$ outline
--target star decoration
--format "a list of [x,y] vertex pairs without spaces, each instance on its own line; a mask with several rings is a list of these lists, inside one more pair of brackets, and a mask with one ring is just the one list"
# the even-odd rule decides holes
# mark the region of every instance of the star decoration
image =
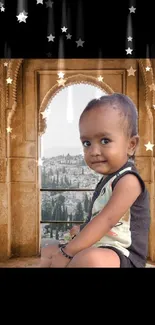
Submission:
[[155,103],[153,106],[154,110],[155,108]]
[[59,72],[58,74],[59,78],[63,79],[62,78],[64,77],[64,73],[63,72]]
[[150,150],[153,151],[154,144],[151,144],[149,140],[148,144],[145,144],[146,150],[146,151]]
[[38,166],[42,166],[43,163],[41,158],[39,158],[38,162],[37,160]]
[[47,7],[52,8],[53,4],[54,3],[50,0],[48,0],[46,3],[46,7],[49,8]]
[[127,50],[126,48],[127,54],[132,54],[133,48],[132,50],[129,46]]
[[43,119],[47,118],[49,116],[50,112],[46,110],[43,112],[41,112]]
[[37,4],[43,4],[43,0],[37,0]]
[[83,47],[83,43],[86,41],[82,41],[80,37],[78,41],[76,41],[77,45],[78,48],[80,46]]
[[5,12],[5,8],[3,7],[1,7],[1,12]]
[[66,81],[65,79],[61,79],[57,80],[59,86],[64,86]]
[[16,137],[16,135],[11,135],[11,139],[15,139]]
[[131,41],[131,43],[133,38],[130,36],[127,38],[129,42],[130,41]]
[[65,26],[61,28],[62,32],[66,32],[68,28],[66,28]]
[[8,63],[6,62],[4,62],[4,66],[7,67],[8,65]]
[[103,81],[103,77],[101,76],[100,75],[97,79],[99,80],[97,81]]
[[22,12],[17,16],[16,16],[19,22],[21,23],[22,22],[26,23],[26,19],[29,17],[23,12]]
[[12,132],[12,128],[10,128],[10,125],[7,129],[6,127],[7,133],[11,133]]
[[146,69],[146,71],[150,71],[151,67],[148,66],[144,69]]
[[10,77],[6,79],[7,83],[8,84],[12,84],[13,79],[11,79]]
[[47,35],[48,41],[49,43],[50,41],[54,42],[55,35],[54,37],[51,33],[48,37]]
[[132,67],[131,65],[130,69],[126,70],[128,71],[128,76],[132,76],[131,75],[135,76],[135,74],[136,70],[132,68]]
[[134,8],[133,6],[129,8],[130,12],[131,13],[135,13],[136,8]]
[[48,52],[47,55],[49,58],[52,57],[52,53],[50,52]]
[[155,91],[155,84],[151,84],[153,85],[149,85],[150,89],[151,92],[152,90]]
[[70,39],[71,39],[72,35],[68,33],[66,36],[67,40]]

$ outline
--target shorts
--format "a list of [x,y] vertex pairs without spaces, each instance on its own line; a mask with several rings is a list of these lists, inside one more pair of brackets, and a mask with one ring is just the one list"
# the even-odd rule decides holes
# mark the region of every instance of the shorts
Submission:
[[134,265],[129,258],[124,255],[120,250],[114,247],[108,246],[100,246],[97,248],[107,248],[112,250],[116,252],[120,259],[120,268],[134,268],[137,266],[134,266]]

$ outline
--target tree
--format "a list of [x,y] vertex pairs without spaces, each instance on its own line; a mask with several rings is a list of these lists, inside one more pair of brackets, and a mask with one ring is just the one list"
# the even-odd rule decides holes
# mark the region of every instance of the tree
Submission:
[[84,203],[84,208],[85,212],[88,212],[89,210],[89,201],[87,193],[85,194]]
[[76,210],[74,216],[74,220],[79,221],[83,221],[83,218],[84,214],[81,202],[78,202],[76,208]]

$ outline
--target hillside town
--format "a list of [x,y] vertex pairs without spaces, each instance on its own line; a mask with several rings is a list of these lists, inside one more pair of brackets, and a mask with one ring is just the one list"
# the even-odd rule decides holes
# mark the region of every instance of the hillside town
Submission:
[[[90,204],[94,189],[102,176],[92,171],[86,164],[81,154],[74,156],[67,154],[49,158],[42,158],[41,177],[41,234],[42,238],[53,238],[58,239],[74,225],[74,221],[84,222],[89,212]],[[48,221],[54,221],[57,223],[48,223]]]

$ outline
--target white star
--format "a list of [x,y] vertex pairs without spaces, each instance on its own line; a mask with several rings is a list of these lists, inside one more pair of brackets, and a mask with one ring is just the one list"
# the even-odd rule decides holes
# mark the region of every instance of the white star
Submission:
[[43,4],[43,0],[37,0],[37,4]]
[[131,13],[135,13],[136,8],[134,8],[133,6],[129,8],[130,12]]
[[8,65],[8,63],[6,62],[4,62],[4,66],[7,67]]
[[68,41],[69,38],[70,40],[72,36],[72,35],[68,33],[66,36]]
[[7,83],[8,84],[12,84],[13,79],[11,79],[10,77],[6,79]]
[[48,41],[48,42],[52,41],[53,43],[54,41],[55,36],[51,36],[53,35],[51,33],[48,37],[47,35]]
[[37,160],[38,166],[42,166],[43,163],[41,158],[39,158],[38,162]]
[[131,75],[135,76],[135,74],[136,70],[132,68],[132,67],[131,65],[130,69],[126,70],[128,71],[128,76],[132,76]]
[[151,92],[152,90],[155,91],[155,84],[151,84],[150,86],[149,84],[150,90]]
[[146,69],[146,71],[150,71],[151,67],[148,66],[144,69]]
[[11,133],[12,132],[12,128],[10,128],[10,125],[7,129],[6,127],[7,133]]
[[126,48],[127,54],[132,54],[133,48],[132,50],[129,46],[127,50]]
[[50,113],[51,112],[44,110],[46,111],[42,112],[41,113],[43,117],[43,119],[48,117]]
[[154,110],[155,108],[155,103],[153,106]]
[[52,53],[50,52],[48,52],[47,55],[49,58],[52,57]]
[[1,7],[1,12],[5,12],[5,8],[3,7]]
[[22,22],[26,23],[26,19],[29,17],[25,14],[23,13],[25,12],[21,12],[18,16],[16,16],[19,22],[21,23]]
[[146,151],[150,150],[153,151],[154,144],[151,144],[150,141],[146,144],[145,143],[146,149]]
[[82,41],[80,37],[78,41],[76,41],[77,45],[78,48],[80,46],[83,47],[83,43],[86,41]]
[[133,38],[130,36],[126,39],[128,39],[128,41],[132,41]]
[[64,77],[64,73],[63,72],[59,72],[58,74],[59,78],[63,78]]
[[48,0],[46,3],[46,7],[52,8],[53,4],[54,3],[50,0]]
[[57,80],[59,86],[64,86],[66,81],[65,79],[61,79]]
[[66,28],[65,26],[61,28],[62,32],[66,32],[68,28]]
[[98,79],[98,81],[103,81],[103,77],[101,76],[99,76]]

